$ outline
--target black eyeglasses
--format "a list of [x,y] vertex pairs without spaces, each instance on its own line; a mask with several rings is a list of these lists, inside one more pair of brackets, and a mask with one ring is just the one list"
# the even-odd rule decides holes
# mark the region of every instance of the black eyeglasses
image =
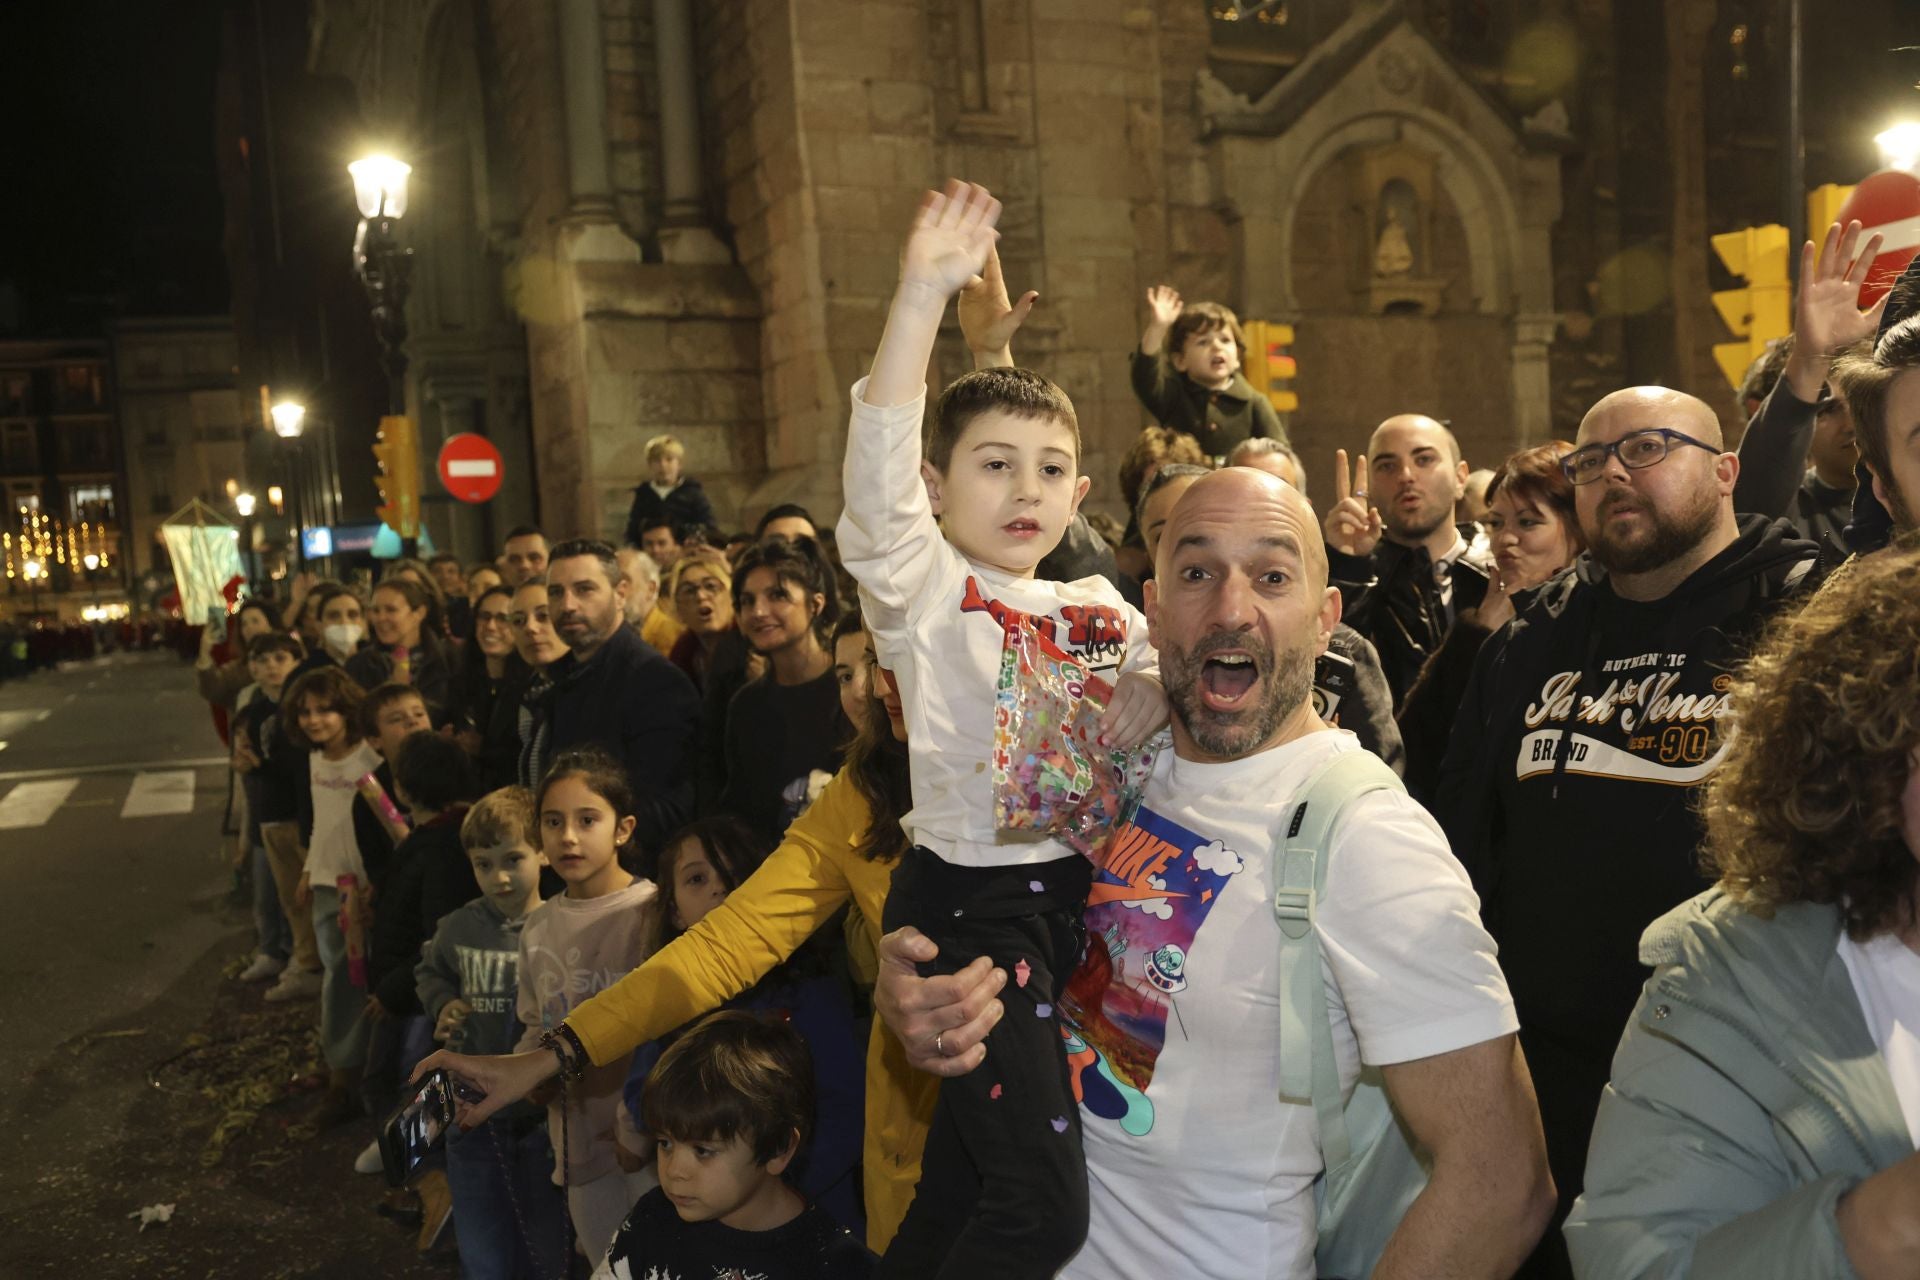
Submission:
[[1624,467],[1635,470],[1649,468],[1664,460],[1675,447],[1682,445],[1697,447],[1716,454],[1722,452],[1719,448],[1672,429],[1656,428],[1629,433],[1611,444],[1594,443],[1572,451],[1561,460],[1562,472],[1573,486],[1584,485],[1600,478],[1610,457],[1618,457]]

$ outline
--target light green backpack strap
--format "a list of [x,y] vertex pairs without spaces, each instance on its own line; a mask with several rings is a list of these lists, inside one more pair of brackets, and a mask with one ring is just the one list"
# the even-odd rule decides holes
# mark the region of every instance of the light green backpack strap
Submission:
[[1344,1167],[1353,1154],[1324,984],[1321,956],[1314,928],[1334,825],[1351,800],[1379,789],[1404,790],[1400,779],[1378,757],[1367,751],[1341,751],[1313,774],[1283,815],[1284,824],[1277,833],[1274,909],[1282,937],[1279,974],[1281,998],[1280,1095],[1283,1102],[1312,1104],[1327,1169]]

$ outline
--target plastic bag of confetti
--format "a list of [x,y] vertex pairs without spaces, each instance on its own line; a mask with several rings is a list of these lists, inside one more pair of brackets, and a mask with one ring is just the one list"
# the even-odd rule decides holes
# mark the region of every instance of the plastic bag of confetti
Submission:
[[1111,685],[1042,634],[1031,618],[1016,615],[1007,625],[996,696],[993,774],[997,828],[1047,834],[1097,862],[1108,838],[1137,808],[1162,738],[1127,752],[1100,746],[1097,725],[1112,695]]

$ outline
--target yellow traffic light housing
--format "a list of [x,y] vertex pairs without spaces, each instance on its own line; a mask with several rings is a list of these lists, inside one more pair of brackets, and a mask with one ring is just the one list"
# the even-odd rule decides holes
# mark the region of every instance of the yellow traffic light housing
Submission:
[[1731,274],[1746,279],[1747,288],[1717,291],[1711,296],[1715,307],[1731,332],[1742,340],[1714,345],[1714,357],[1732,387],[1738,390],[1751,363],[1762,354],[1768,343],[1790,333],[1792,304],[1787,229],[1775,223],[1712,236],[1712,246]]
[[1278,413],[1295,412],[1299,406],[1298,394],[1285,385],[1297,377],[1297,361],[1287,352],[1295,340],[1294,326],[1275,322],[1254,321],[1243,324],[1248,350],[1243,373],[1252,387],[1267,397]]
[[404,539],[419,537],[421,484],[416,430],[410,418],[403,416],[382,417],[372,451],[379,465],[376,482],[381,501],[376,511],[380,519]]

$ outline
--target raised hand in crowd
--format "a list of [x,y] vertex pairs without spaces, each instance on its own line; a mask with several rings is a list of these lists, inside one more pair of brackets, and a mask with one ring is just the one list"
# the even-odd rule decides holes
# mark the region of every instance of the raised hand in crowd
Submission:
[[998,235],[996,225],[1002,206],[985,187],[954,180],[941,192],[926,192],[902,252],[899,286],[867,384],[867,402],[882,407],[910,402],[924,392],[927,372],[926,362],[948,301],[985,269]]
[[960,327],[976,368],[1013,366],[1015,362],[1011,352],[1011,339],[1026,320],[1039,296],[1037,291],[1027,290],[1016,305],[1010,301],[996,247],[990,249],[985,266],[959,293],[957,304]]
[[1142,354],[1153,356],[1161,351],[1168,331],[1181,313],[1183,304],[1180,294],[1170,286],[1156,285],[1148,289],[1147,297],[1150,319],[1142,334],[1140,349]]
[[1343,449],[1336,451],[1335,500],[1324,520],[1324,536],[1329,547],[1347,556],[1364,557],[1371,554],[1382,537],[1382,521],[1379,511],[1369,502],[1367,454],[1360,454],[1349,476],[1347,452]]
[[1862,224],[1856,220],[1843,227],[1832,223],[1818,249],[1810,239],[1802,246],[1799,285],[1795,301],[1792,352],[1783,375],[1794,395],[1806,404],[1816,401],[1833,359],[1845,348],[1875,333],[1890,293],[1865,310],[1859,308],[1857,295],[1882,246],[1883,236],[1876,232],[1861,245]]

